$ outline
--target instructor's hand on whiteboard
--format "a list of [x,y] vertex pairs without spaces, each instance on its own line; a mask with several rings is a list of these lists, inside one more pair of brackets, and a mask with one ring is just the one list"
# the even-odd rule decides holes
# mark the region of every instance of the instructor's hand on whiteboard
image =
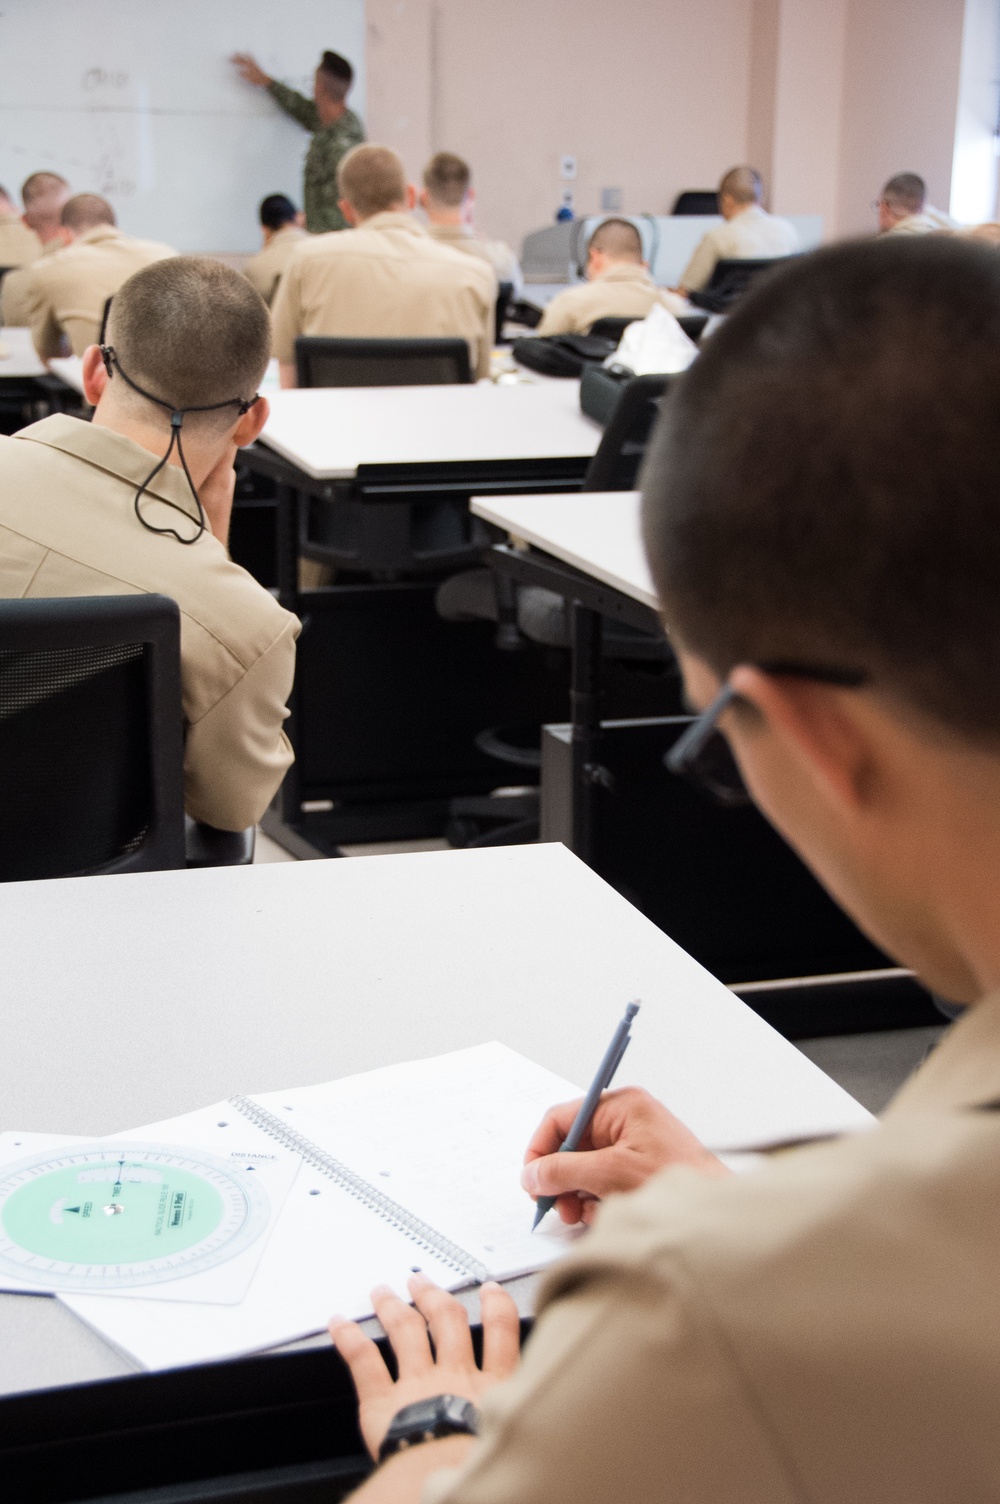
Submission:
[[400,1377],[394,1382],[377,1346],[355,1324],[340,1317],[330,1318],[329,1331],[351,1372],[358,1395],[360,1427],[370,1453],[376,1457],[392,1419],[404,1405],[450,1393],[477,1403],[488,1389],[511,1374],[519,1361],[519,1317],[514,1301],[496,1282],[484,1283],[479,1290],[483,1332],[483,1367],[475,1362],[467,1313],[461,1303],[420,1274],[407,1281],[414,1304],[409,1305],[385,1285],[372,1290],[374,1309],[393,1347]]
[[521,1182],[532,1197],[555,1196],[557,1210],[565,1224],[592,1223],[601,1197],[636,1189],[661,1170],[674,1165],[686,1165],[708,1175],[725,1175],[730,1172],[678,1119],[648,1093],[635,1087],[605,1092],[578,1152],[558,1153],[580,1106],[579,1100],[551,1108],[528,1145]]
[[274,80],[261,69],[252,55],[243,53],[234,53],[230,59],[244,80],[255,87],[266,87]]

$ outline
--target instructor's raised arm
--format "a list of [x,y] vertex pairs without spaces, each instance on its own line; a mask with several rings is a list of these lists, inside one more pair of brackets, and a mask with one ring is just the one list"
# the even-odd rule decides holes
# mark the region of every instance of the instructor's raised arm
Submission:
[[234,53],[230,60],[236,68],[242,78],[252,86],[266,88],[275,81],[261,69],[252,55],[244,53]]

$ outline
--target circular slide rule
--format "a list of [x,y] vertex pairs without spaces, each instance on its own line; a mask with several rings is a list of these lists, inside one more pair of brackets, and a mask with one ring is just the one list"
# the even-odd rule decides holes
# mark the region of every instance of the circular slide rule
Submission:
[[270,1212],[267,1194],[256,1182],[256,1174],[237,1159],[231,1163],[194,1151],[148,1143],[111,1143],[104,1141],[25,1159],[0,1168],[0,1271],[41,1288],[102,1291],[154,1284],[203,1272],[248,1248],[267,1227]]

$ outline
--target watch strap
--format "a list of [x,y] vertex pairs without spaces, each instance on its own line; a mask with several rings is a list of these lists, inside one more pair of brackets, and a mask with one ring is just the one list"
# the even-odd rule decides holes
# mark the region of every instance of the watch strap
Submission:
[[404,1407],[394,1416],[379,1451],[378,1459],[380,1463],[400,1451],[427,1441],[455,1434],[477,1435],[479,1412],[470,1400],[454,1395],[439,1395]]

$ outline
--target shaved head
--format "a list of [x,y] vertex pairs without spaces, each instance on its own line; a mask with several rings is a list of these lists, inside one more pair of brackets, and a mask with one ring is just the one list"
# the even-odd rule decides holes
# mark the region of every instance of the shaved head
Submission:
[[81,234],[100,225],[116,226],[115,212],[109,202],[98,194],[77,194],[66,202],[61,213],[61,224],[76,234]]
[[389,148],[377,145],[363,144],[354,148],[345,155],[338,168],[337,177],[340,196],[350,204],[360,219],[366,219],[380,212],[406,207],[408,182],[404,166],[399,156]]
[[[245,276],[211,258],[180,255],[151,264],[127,279],[112,297],[105,342],[113,347],[124,372],[150,393],[177,408],[193,408],[253,397],[266,369],[270,352],[270,319],[264,302]],[[193,414],[185,422],[225,428],[236,422],[236,406],[213,413]],[[125,390],[118,394],[122,401],[143,405],[143,399]]]
[[45,240],[51,239],[59,227],[62,208],[70,195],[70,186],[60,175],[46,171],[39,171],[30,175],[22,184],[21,193],[25,222]]
[[732,168],[721,179],[718,191],[720,196],[725,194],[737,204],[746,205],[760,203],[763,197],[763,183],[760,173],[752,167],[745,165]]
[[913,172],[902,172],[889,179],[883,188],[881,196],[884,202],[892,208],[903,211],[907,214],[919,214],[923,208],[926,196],[926,186],[922,177]]
[[449,152],[439,152],[431,158],[424,171],[423,180],[425,188],[432,199],[446,208],[459,208],[471,186],[471,171],[468,165],[461,157]]
[[641,235],[635,225],[629,221],[621,218],[612,218],[606,220],[596,228],[589,242],[588,250],[601,252],[611,260],[638,263],[642,264],[643,254]]

